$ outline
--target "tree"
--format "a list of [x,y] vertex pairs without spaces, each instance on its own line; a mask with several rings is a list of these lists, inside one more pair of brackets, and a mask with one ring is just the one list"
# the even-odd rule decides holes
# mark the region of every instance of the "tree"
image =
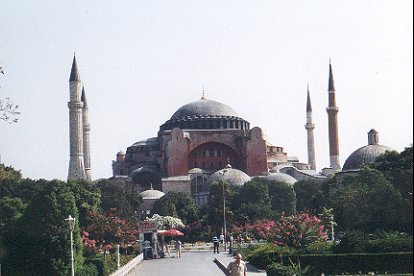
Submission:
[[181,219],[185,225],[193,222],[197,220],[197,208],[194,199],[189,194],[181,192],[168,192],[161,198],[155,202],[151,213],[162,215],[160,216],[168,216],[177,217]]
[[[15,123],[19,120],[16,118],[20,113],[18,110],[18,105],[16,105],[12,102],[10,98],[9,99],[8,97],[4,99],[0,98],[0,120],[1,120],[8,123]],[[0,74],[4,74],[2,67],[0,67]]]
[[243,224],[249,221],[253,221],[270,218],[272,217],[272,213],[271,199],[270,201],[268,186],[266,182],[256,178],[251,181],[247,182],[233,197],[231,206],[235,213],[235,217],[239,222]]
[[14,169],[15,168],[8,166],[3,165],[5,164],[0,164],[0,184],[2,184],[4,180],[5,181],[17,181],[21,180],[22,174],[21,176],[21,172]]
[[382,172],[387,179],[392,183],[395,188],[399,190],[404,198],[412,203],[413,201],[413,146],[405,148],[405,150],[400,153],[394,151],[388,152],[378,157],[371,167],[376,169]]
[[84,228],[83,237],[82,237],[84,245],[90,248],[92,245],[92,249],[102,251],[106,254],[106,249],[110,250],[117,244],[123,244],[126,248],[126,245],[134,243],[140,236],[135,224],[119,217],[118,210],[114,208],[103,213],[95,211],[89,211],[88,216],[88,225]]
[[327,200],[325,195],[324,190],[323,184],[315,181],[309,181],[303,180],[295,183],[294,188],[296,195],[296,207],[298,211],[312,210],[316,210],[318,212],[322,212],[327,203]]
[[121,216],[125,217],[128,216],[132,216],[142,202],[142,198],[132,189],[128,186],[123,181],[106,179],[98,182],[96,186],[100,191],[101,195],[100,202],[100,206],[103,212],[107,212],[114,208],[116,208]]
[[288,215],[294,214],[296,211],[296,194],[293,186],[287,183],[271,181],[268,184],[269,195],[271,200],[272,209],[279,214],[284,213]]
[[279,246],[283,246],[291,248],[295,250],[297,257],[297,265],[301,276],[300,256],[305,248],[310,245],[319,242],[326,241],[326,234],[321,220],[316,216],[312,216],[303,212],[299,212],[299,213],[289,216],[282,215],[279,221],[273,222],[271,221],[261,222],[257,225],[256,230],[263,238],[270,242]]
[[[64,275],[69,273],[70,269],[70,233],[69,228],[65,219],[70,214],[78,220],[76,203],[73,194],[65,183],[57,180],[50,181],[40,180],[37,183],[43,187],[32,199],[20,218],[6,226],[5,233],[6,238],[4,242],[8,255],[4,263],[5,273],[8,274],[28,275],[28,273],[35,275]],[[79,223],[75,223],[74,235],[75,271],[83,265],[82,248],[80,236]]]
[[230,225],[234,222],[234,215],[231,209],[230,203],[232,200],[233,192],[229,185],[226,181],[220,181],[219,183],[215,182],[211,183],[210,188],[208,211],[206,222],[212,231],[217,233],[224,230],[224,215],[223,208],[224,206],[223,193],[226,205],[225,213],[227,224]]
[[407,226],[408,210],[407,202],[403,200],[400,192],[394,188],[392,184],[386,179],[382,173],[377,170],[363,167],[358,174],[346,176],[344,180],[332,195],[332,202],[335,213],[335,217],[340,228],[344,230],[348,229],[361,230],[368,232],[373,232],[379,229],[388,230],[406,230]]

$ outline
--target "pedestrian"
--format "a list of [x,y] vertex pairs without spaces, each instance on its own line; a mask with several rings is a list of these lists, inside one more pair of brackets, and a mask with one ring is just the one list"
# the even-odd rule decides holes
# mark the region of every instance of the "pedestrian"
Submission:
[[222,232],[220,235],[220,239],[219,237],[220,241],[220,242],[223,246],[224,242],[224,238],[225,240],[224,235]]
[[177,239],[175,242],[176,257],[179,258],[181,258],[181,249],[182,245],[181,241]]
[[214,249],[212,250],[214,250],[214,254],[217,253],[219,253],[219,239],[218,239],[216,234],[213,238],[213,245]]
[[228,237],[229,241],[229,253],[231,254],[233,252],[233,248],[232,250],[234,239],[233,234],[230,234],[229,239]]
[[242,256],[239,252],[235,257],[235,260],[231,262],[230,263],[227,268],[228,274],[230,276],[246,276],[247,268],[246,263],[242,260]]

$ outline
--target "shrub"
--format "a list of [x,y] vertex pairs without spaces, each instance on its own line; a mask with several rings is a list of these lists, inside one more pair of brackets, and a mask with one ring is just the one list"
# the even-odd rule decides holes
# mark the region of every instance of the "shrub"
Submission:
[[308,246],[304,249],[303,253],[306,254],[329,254],[333,253],[333,248],[335,247],[335,243],[331,242],[320,242]]
[[397,252],[413,252],[413,241],[412,237],[402,233],[396,233],[380,232],[369,236],[361,232],[356,231],[352,231],[347,233],[342,239],[340,243],[333,247],[333,253],[374,253]]
[[[92,258],[90,259],[85,259],[85,265],[90,265],[88,264],[95,266],[97,270],[97,275],[102,276],[108,275],[109,273],[109,269],[102,258]],[[81,273],[80,275],[82,275]]]
[[272,264],[268,266],[266,270],[266,274],[269,276],[284,276],[301,275],[305,275],[303,276],[309,275],[313,275],[311,274],[310,273],[310,267],[308,266],[306,267],[301,269],[301,274],[297,265],[293,264],[287,266],[277,263],[272,263]]
[[96,266],[92,263],[88,263],[90,264],[85,264],[78,270],[75,272],[79,275],[86,276],[94,276],[98,275],[98,270]]

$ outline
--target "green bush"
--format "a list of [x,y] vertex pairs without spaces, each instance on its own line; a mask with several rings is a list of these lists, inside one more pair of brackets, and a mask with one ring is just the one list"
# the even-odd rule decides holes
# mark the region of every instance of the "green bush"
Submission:
[[337,254],[344,253],[374,253],[397,252],[413,252],[413,241],[412,237],[402,233],[393,233],[381,232],[371,235],[367,235],[361,232],[357,231],[352,231],[347,233],[342,239],[340,243],[333,247],[333,253]]
[[264,269],[270,264],[274,262],[280,262],[280,256],[283,255],[292,254],[292,250],[286,247],[280,247],[270,244],[262,245],[253,247],[249,247],[238,252],[242,253],[248,261],[257,267],[257,268]]
[[[413,252],[404,252],[402,253],[374,253],[352,254],[319,254],[315,255],[307,254],[300,257],[302,267],[308,266],[312,267],[314,274],[323,273],[331,275],[339,275],[345,273],[353,273],[355,274],[373,272],[386,273],[413,273]],[[260,269],[264,269],[274,262],[279,263],[281,262],[279,253],[271,252],[258,256],[250,257],[248,262]],[[289,258],[295,259],[294,256],[283,255],[282,260],[285,265],[290,263]]]
[[301,264],[304,266],[308,265],[312,267],[314,273],[319,274],[323,273],[331,275],[336,275],[346,273],[357,274],[361,273],[366,274],[370,272],[381,273],[413,273],[413,252],[410,253],[383,253],[345,254],[337,254],[315,255],[305,255],[301,256]]
[[333,248],[335,247],[335,243],[331,242],[320,242],[308,246],[305,248],[303,253],[308,254],[332,254],[333,252]]
[[301,269],[301,273],[299,273],[298,265],[292,264],[288,266],[283,265],[279,263],[272,263],[267,267],[266,272],[267,276],[284,276],[301,275],[305,276],[308,275],[312,275],[310,272],[310,267],[308,266]]
[[85,264],[78,270],[76,272],[77,275],[88,276],[95,276],[99,275],[97,267],[92,263],[88,263],[90,264]]
[[102,276],[109,275],[109,269],[107,265],[105,263],[103,259],[104,258],[100,258],[96,257],[98,258],[89,258],[85,259],[85,265],[92,265],[96,267],[97,271],[97,275]]

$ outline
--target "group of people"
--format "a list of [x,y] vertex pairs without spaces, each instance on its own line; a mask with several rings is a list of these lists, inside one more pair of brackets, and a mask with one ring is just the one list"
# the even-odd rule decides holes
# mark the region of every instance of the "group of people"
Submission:
[[213,244],[213,248],[214,254],[217,253],[219,253],[220,243],[222,246],[226,242],[226,243],[229,242],[229,246],[230,254],[232,251],[232,246],[234,239],[232,234],[231,236],[231,234],[227,236],[227,240],[225,241],[225,239],[226,239],[223,233],[222,232],[219,236],[215,235],[212,240]]
[[[143,248],[144,258],[147,259],[152,259],[153,257],[153,247],[150,241],[146,239],[143,243]],[[163,236],[159,241],[159,246],[160,244],[159,250],[159,254],[162,253],[162,254],[167,253],[170,258],[171,254],[167,243],[165,241]],[[176,253],[176,258],[181,258],[181,256],[182,242],[178,239],[177,238],[174,242],[175,249]]]

